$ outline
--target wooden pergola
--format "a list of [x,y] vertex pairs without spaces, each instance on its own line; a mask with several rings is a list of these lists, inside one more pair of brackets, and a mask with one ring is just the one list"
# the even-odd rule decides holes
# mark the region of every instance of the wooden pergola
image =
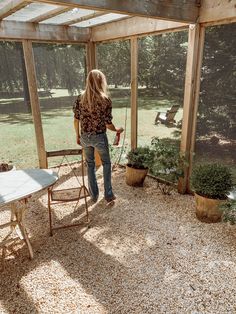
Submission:
[[138,68],[138,48],[137,44],[138,38],[151,34],[158,34],[179,31],[188,29],[188,47],[184,97],[182,130],[180,152],[184,154],[189,162],[181,188],[182,192],[188,191],[189,175],[191,171],[194,148],[200,85],[200,80],[204,41],[205,30],[208,26],[232,23],[236,23],[236,0],[96,0],[1,0],[0,5],[0,40],[9,40],[22,42],[27,75],[30,99],[35,130],[39,163],[40,168],[46,168],[46,154],[38,95],[32,42],[65,43],[75,44],[82,43],[86,45],[87,57],[87,71],[96,67],[96,44],[107,41],[128,39],[131,43],[131,147],[135,148],[137,144],[137,126],[138,122],[137,109],[137,98],[138,82],[137,78]]

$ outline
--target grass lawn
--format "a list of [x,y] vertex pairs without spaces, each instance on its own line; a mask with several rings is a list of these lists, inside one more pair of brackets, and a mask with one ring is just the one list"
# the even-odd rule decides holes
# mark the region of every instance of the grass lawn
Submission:
[[[37,158],[37,151],[34,130],[34,126],[32,122],[31,114],[26,112],[20,112],[22,107],[25,107],[22,99],[13,99],[12,102],[2,100],[0,103],[1,109],[7,105],[8,113],[1,114],[0,128],[1,140],[1,147],[0,158],[1,162],[11,162],[15,164],[17,168],[36,167],[38,163]],[[53,98],[41,98],[40,102],[43,128],[46,150],[56,150],[70,148],[76,148],[75,138],[73,126],[73,119],[72,106],[74,98],[67,95],[64,97],[60,91],[53,94]],[[141,99],[138,112],[139,124],[138,132],[139,134],[139,145],[149,144],[153,136],[169,137],[175,128],[168,128],[162,125],[155,125],[154,121],[158,110],[164,110],[172,104],[161,100]],[[113,121],[116,126],[125,126],[126,120],[126,126],[125,145],[128,150],[130,146],[130,98],[125,94],[123,97],[113,97]],[[108,136],[111,144],[114,142],[115,133],[108,130]],[[115,148],[112,155],[116,158],[117,153]],[[178,115],[180,120],[182,114],[181,109]],[[123,141],[123,134],[121,138],[121,144]]]
[[[38,167],[37,151],[33,124],[31,114],[27,112],[24,103],[22,99],[0,100],[0,110],[1,114],[0,127],[1,141],[0,162],[11,162],[18,168]],[[63,90],[53,90],[53,98],[40,98],[40,102],[46,151],[70,148],[76,148],[75,138],[73,126],[73,118],[72,105],[75,98],[68,95],[67,91]],[[139,95],[138,106],[138,145],[149,145],[153,136],[173,138],[175,138],[175,132],[180,130],[174,127],[169,128],[162,124],[154,125],[156,115],[158,111],[165,111],[172,106],[175,102],[162,97],[146,96],[143,92]],[[116,126],[125,126],[126,120],[125,149],[121,160],[125,161],[126,152],[130,147],[130,121],[131,119],[129,90],[125,90],[120,96],[117,92],[112,95],[113,105],[113,121]],[[222,154],[220,151],[215,154],[210,151],[208,153],[209,144],[201,152],[199,151],[195,159],[197,161],[224,161],[231,165],[235,163],[230,151]],[[112,147],[112,153],[113,163],[119,158],[120,148]],[[178,123],[182,118],[182,108],[180,108],[175,118]],[[115,136],[114,132],[108,131],[109,142],[112,144]],[[57,164],[61,160],[55,159],[51,161],[50,165]],[[236,168],[233,167],[234,176],[236,181]],[[123,133],[120,143],[123,143]]]

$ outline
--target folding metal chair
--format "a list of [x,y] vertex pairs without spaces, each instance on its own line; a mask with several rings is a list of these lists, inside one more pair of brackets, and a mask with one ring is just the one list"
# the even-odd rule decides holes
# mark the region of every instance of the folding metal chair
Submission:
[[[55,157],[62,156],[62,159],[59,166],[58,171],[58,176],[62,166],[68,166],[76,179],[78,187],[74,187],[66,189],[60,189],[54,186],[48,190],[48,201],[49,217],[50,231],[50,235],[53,235],[53,230],[64,228],[74,227],[83,224],[82,222],[72,224],[62,225],[53,225],[53,214],[52,205],[65,203],[72,202],[77,202],[74,208],[77,208],[80,200],[84,198],[85,208],[85,215],[82,217],[86,217],[86,223],[89,224],[89,219],[87,199],[89,195],[89,191],[85,185],[84,174],[84,155],[82,149],[71,149],[67,150],[54,151],[46,152],[47,160],[51,157]],[[73,156],[72,155],[76,156],[81,159],[77,161],[81,166],[81,174],[82,184],[80,181],[75,171],[72,167],[70,162],[68,160],[67,156]],[[62,162],[66,161],[66,163]]]

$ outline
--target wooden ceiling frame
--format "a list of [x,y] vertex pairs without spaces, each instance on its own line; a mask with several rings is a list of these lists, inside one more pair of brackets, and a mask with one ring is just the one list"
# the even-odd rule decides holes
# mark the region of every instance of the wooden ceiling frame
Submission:
[[[0,9],[0,19],[8,16],[23,8],[28,4],[35,2],[48,3],[56,5],[64,5],[64,7],[53,9],[46,13],[34,18],[27,22],[7,21],[3,20],[0,24],[0,38],[5,39],[14,39],[16,40],[27,39],[27,29],[29,32],[29,39],[34,40],[34,38],[47,41],[60,41],[58,35],[63,33],[63,40],[74,41],[82,40],[80,42],[89,41],[100,42],[131,38],[135,36],[141,37],[150,34],[154,34],[184,30],[188,28],[189,23],[161,20],[147,17],[155,14],[149,12],[154,5],[160,6],[159,11],[165,5],[164,15],[168,14],[168,9],[175,7],[180,4],[179,0],[168,1],[160,0],[149,1],[145,0],[146,7],[139,4],[144,2],[140,0],[132,0],[133,6],[131,9],[130,1],[106,0],[39,0],[12,0],[11,2]],[[202,26],[206,26],[236,22],[236,0],[202,0],[201,6],[199,11],[199,1],[195,0],[191,0],[188,4],[198,8],[199,14],[198,21]],[[146,18],[141,16],[133,16],[116,21],[112,21],[89,28],[82,32],[82,36],[76,34],[75,30],[66,30],[72,25],[108,13],[108,11],[129,14],[143,15],[146,14]],[[95,13],[79,18],[55,25],[47,24],[37,24],[45,20],[57,16],[72,9],[74,7],[79,7],[96,10],[106,10],[104,11]],[[78,32],[81,33],[81,28],[77,28]],[[19,26],[18,31],[15,25]],[[54,30],[57,35],[53,35]],[[85,37],[83,32],[87,32]],[[33,22],[35,26],[31,25]],[[12,29],[7,29],[13,27]]]

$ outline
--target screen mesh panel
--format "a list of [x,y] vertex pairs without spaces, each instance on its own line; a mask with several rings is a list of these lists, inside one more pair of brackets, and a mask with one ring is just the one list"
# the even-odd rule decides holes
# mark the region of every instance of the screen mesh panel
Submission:
[[[124,149],[113,146],[112,145],[115,136],[115,132],[108,131],[109,141],[111,145],[113,163],[118,158],[121,153],[121,162],[125,162],[126,151],[130,148],[130,76],[130,41],[116,41],[118,42],[106,43],[97,45],[97,55],[98,67],[106,76],[109,87],[110,95],[112,100],[113,110],[113,121],[116,127],[120,127],[118,126],[126,127],[126,132],[125,136]],[[121,137],[120,144],[123,144],[124,134],[122,134]]]
[[195,155],[195,163],[204,162],[219,162],[229,166],[233,173],[235,182],[236,182],[236,23],[232,24],[210,27],[206,28],[206,34],[205,38],[203,62],[202,66],[201,85],[196,132]]
[[0,158],[0,163],[6,163],[11,162],[18,169],[29,168],[38,166],[38,159],[36,147],[34,127],[32,119],[27,82],[22,46],[20,43],[10,42],[0,42],[0,125],[0,135],[1,139]]
[[[39,95],[42,120],[46,149],[47,151],[74,148],[78,147],[75,140],[75,133],[73,123],[73,117],[72,106],[75,100],[82,89],[84,89],[85,81],[85,49],[84,45],[72,45],[50,44],[33,44]],[[56,163],[58,159],[52,159],[49,161]]]
[[170,138],[179,143],[181,132],[181,126],[183,110],[184,82],[188,41],[188,35],[187,31],[183,31],[154,36],[149,36],[139,39],[138,54],[138,83],[139,87],[138,92],[138,145],[150,145],[152,137],[157,136],[160,138]]

